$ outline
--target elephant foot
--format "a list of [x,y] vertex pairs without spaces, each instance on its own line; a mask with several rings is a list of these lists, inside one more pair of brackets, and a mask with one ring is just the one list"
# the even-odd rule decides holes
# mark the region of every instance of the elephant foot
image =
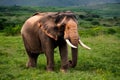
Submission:
[[59,70],[63,73],[66,73],[68,71],[65,69],[61,69]]
[[54,70],[54,68],[46,67],[46,70],[49,72],[53,72]]
[[53,72],[55,71],[51,69],[47,69],[47,72]]
[[73,61],[69,60],[69,67],[73,68],[77,65],[74,63],[73,62]]
[[66,63],[65,62],[63,66],[62,64],[60,70],[62,73],[66,73],[69,67],[68,62],[67,62]]
[[36,67],[36,64],[29,61],[29,62],[26,63],[26,67],[28,68],[32,68]]

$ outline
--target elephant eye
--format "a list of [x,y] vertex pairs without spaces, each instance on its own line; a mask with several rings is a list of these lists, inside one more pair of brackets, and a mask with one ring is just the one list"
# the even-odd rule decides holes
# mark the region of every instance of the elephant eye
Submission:
[[61,26],[60,29],[60,31],[64,31],[65,30],[65,26]]

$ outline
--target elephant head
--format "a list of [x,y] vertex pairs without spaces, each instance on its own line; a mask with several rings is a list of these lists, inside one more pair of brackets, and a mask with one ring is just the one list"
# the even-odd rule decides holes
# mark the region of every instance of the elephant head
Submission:
[[83,47],[87,49],[92,49],[90,48],[83,43],[80,39],[79,35],[78,34],[78,27],[77,22],[78,24],[75,14],[69,11],[65,11],[67,12],[52,13],[50,13],[46,15],[41,19],[39,24],[42,31],[44,31],[46,35],[47,35],[51,38],[52,38],[57,41],[60,37],[63,37],[67,44],[71,46],[72,48],[72,61],[70,61],[70,66],[73,67],[76,65],[77,61],[77,56],[78,50],[77,48],[79,43],[82,47]]

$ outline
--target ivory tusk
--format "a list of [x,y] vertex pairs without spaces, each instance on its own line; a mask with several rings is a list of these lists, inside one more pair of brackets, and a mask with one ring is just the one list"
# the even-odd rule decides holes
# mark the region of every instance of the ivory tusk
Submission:
[[73,48],[78,48],[72,44],[67,38],[66,40],[67,44]]
[[87,46],[79,39],[79,44],[83,47],[90,50],[91,48]]

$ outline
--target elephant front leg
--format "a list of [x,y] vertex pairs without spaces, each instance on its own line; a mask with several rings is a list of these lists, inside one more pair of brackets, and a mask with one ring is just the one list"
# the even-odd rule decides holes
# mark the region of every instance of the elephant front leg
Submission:
[[68,52],[66,43],[65,42],[63,46],[63,44],[59,46],[59,48],[61,59],[61,69],[59,69],[63,72],[66,72],[68,68]]
[[54,69],[54,51],[51,47],[51,49],[47,49],[45,54],[46,56],[47,62],[47,66],[46,67],[47,71],[53,71]]
[[39,55],[39,53],[34,53],[28,52],[28,57],[29,59],[26,65],[26,67],[29,67],[27,68],[32,67],[36,67],[37,65],[37,59]]

